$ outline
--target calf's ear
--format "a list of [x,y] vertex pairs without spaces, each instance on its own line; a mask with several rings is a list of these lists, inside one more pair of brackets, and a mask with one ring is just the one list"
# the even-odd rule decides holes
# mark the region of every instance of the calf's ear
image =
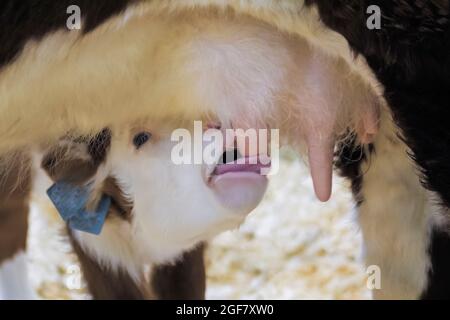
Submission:
[[41,166],[53,181],[63,181],[78,185],[88,182],[96,173],[99,166],[105,161],[111,142],[111,131],[107,128],[92,137],[63,138],[55,145],[49,148],[45,154],[41,163]]

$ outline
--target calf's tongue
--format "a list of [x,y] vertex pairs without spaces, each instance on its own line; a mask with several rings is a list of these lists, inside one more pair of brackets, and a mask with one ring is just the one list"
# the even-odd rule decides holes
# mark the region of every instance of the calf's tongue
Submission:
[[[254,173],[261,174],[261,169],[266,168],[270,168],[270,163],[266,164],[259,163],[242,163],[242,164],[237,161],[236,162],[217,165],[215,170],[214,171],[215,175],[219,175],[231,172],[252,172]],[[247,158],[243,160],[247,161]]]

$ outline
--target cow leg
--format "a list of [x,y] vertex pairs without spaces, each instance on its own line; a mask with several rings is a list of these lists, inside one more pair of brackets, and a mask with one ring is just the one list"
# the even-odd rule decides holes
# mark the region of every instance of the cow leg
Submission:
[[439,213],[440,208],[432,201],[431,194],[422,187],[417,174],[417,169],[407,153],[407,149],[398,137],[396,129],[389,116],[388,112],[384,112],[380,132],[373,146],[364,150],[356,149],[351,146],[346,146],[343,151],[338,165],[344,176],[351,178],[353,191],[358,204],[358,219],[362,230],[365,248],[365,258],[368,266],[377,266],[381,272],[381,288],[373,291],[374,298],[383,299],[416,299],[420,297],[429,283],[430,257],[429,258],[430,231],[440,219],[434,219]]
[[176,300],[201,300],[205,299],[206,279],[204,261],[204,246],[202,245],[196,249],[183,255],[182,259],[178,261],[175,265],[168,265],[155,267],[152,277],[152,285],[156,295],[159,299]]
[[35,298],[35,294],[28,280],[26,252],[26,244],[28,224],[29,200],[31,185],[31,174],[28,168],[29,160],[21,158],[14,161],[15,165],[4,169],[0,175],[0,299],[31,299]]

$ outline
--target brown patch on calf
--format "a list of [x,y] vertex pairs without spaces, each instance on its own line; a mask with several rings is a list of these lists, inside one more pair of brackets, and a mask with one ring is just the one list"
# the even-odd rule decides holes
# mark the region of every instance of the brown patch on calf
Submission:
[[88,144],[88,152],[91,157],[94,164],[98,166],[105,161],[107,153],[110,147],[111,141],[111,132],[107,127],[91,139],[89,139]]
[[158,299],[171,300],[201,300],[205,299],[206,279],[204,261],[204,245],[202,245],[192,251],[185,253],[179,261],[174,265],[164,265],[155,267],[155,268],[152,274],[152,286]]
[[133,206],[129,199],[125,196],[118,184],[115,178],[109,177],[105,180],[102,191],[104,192],[102,193],[111,197],[111,206],[109,214],[114,214],[128,221],[131,221],[132,213]]
[[137,284],[130,276],[127,271],[120,269],[116,271],[108,267],[105,267],[99,264],[97,260],[86,253],[73,237],[70,228],[68,232],[73,248],[80,262],[82,272],[87,284],[90,293],[95,300],[137,300],[152,299],[153,295],[150,289],[143,284]]
[[0,175],[0,263],[13,257],[17,253],[26,249],[26,245],[28,225],[29,200],[31,189],[31,178],[30,161],[29,157],[25,155],[21,155],[19,160],[9,167],[2,167]]
[[111,268],[102,266],[96,259],[87,254],[77,242],[69,228],[68,232],[73,248],[79,260],[82,272],[90,293],[95,300],[137,300],[152,299],[175,300],[201,300],[205,298],[206,280],[204,262],[203,257],[204,245],[190,252],[184,254],[180,260],[174,265],[166,265],[155,267],[150,284],[146,282],[143,276],[140,283],[136,283],[134,279],[130,277],[128,273],[122,269],[112,270]]
[[95,175],[99,166],[105,161],[107,153],[109,149],[111,140],[111,133],[109,129],[105,129],[92,138],[80,137],[75,139],[67,138],[63,139],[57,144],[51,147],[44,156],[41,166],[47,173],[53,181],[59,181],[63,180],[75,184],[82,184],[86,182]]

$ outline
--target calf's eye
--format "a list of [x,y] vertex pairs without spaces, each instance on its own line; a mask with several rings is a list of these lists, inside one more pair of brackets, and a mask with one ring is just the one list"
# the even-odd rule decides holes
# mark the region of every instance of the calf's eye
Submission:
[[150,140],[151,136],[152,136],[151,133],[147,132],[139,132],[141,133],[136,134],[133,139],[133,143],[137,149],[138,149]]

